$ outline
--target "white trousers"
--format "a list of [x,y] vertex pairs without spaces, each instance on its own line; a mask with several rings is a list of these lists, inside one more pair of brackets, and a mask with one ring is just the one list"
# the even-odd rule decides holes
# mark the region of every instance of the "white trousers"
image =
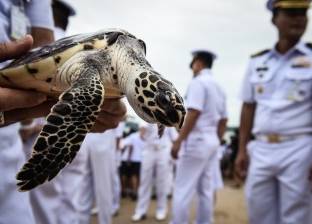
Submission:
[[73,162],[73,163],[68,166],[61,175],[62,181],[62,210],[65,215],[61,216],[61,224],[89,224],[91,220],[91,210],[95,202],[98,208],[98,224],[111,224],[112,198],[112,150],[108,148],[104,145],[90,140],[87,136]]
[[47,182],[42,185],[37,187],[37,188],[30,191],[30,200],[36,224],[52,224],[59,223],[59,217],[62,215],[60,210],[61,202],[61,191],[60,186],[58,182],[58,176],[50,182]]
[[112,190],[112,173],[113,165],[112,163],[114,159],[113,156],[113,152],[114,148],[108,148],[104,145],[99,145],[95,147],[96,142],[92,141],[88,141],[88,137],[84,142],[82,147],[87,147],[88,153],[88,161],[85,165],[83,172],[82,182],[80,184],[78,196],[80,200],[80,206],[79,210],[80,216],[80,220],[79,224],[89,224],[90,220],[90,213],[92,208],[95,200],[98,209],[98,224],[111,224],[112,198],[113,191]]
[[217,137],[215,135],[204,138],[202,143],[194,144],[190,147],[184,147],[184,153],[180,155],[177,164],[176,177],[174,189],[172,208],[172,224],[189,224],[189,213],[190,205],[196,191],[199,199],[198,200],[196,222],[198,224],[211,224],[213,220],[213,197],[214,187],[212,181],[212,174],[214,166],[214,162],[217,158],[217,154],[218,142]]
[[35,222],[33,215],[32,210],[29,199],[29,192],[18,192],[16,185],[16,181],[15,177],[17,173],[25,161],[25,154],[23,153],[22,144],[21,140],[18,134],[17,127],[16,125],[11,125],[0,129],[0,224],[6,224],[10,223],[15,224],[23,223],[24,224],[34,224]]
[[[92,206],[89,201],[89,198],[86,199],[83,194],[81,187],[86,187],[84,182],[85,180],[85,173],[89,173],[87,169],[89,156],[87,148],[81,148],[72,163],[67,166],[63,169],[59,175],[59,182],[62,188],[61,193],[61,200],[59,222],[61,224],[78,224],[87,223],[89,219],[90,213],[89,213]],[[67,215],[61,215],[65,213]]]
[[191,202],[194,196],[194,193],[197,192],[198,198],[197,213],[196,224],[211,224],[213,219],[213,198],[214,186],[212,180],[212,169],[213,171],[212,161],[216,156],[212,154],[210,158],[193,158],[189,156],[182,156],[179,160],[177,165],[177,169],[176,178],[173,197],[172,212],[172,224],[189,224],[189,211]]
[[214,161],[214,167],[212,173],[212,182],[213,180],[214,191],[217,191],[223,188],[224,186],[221,170],[220,163],[220,158],[221,148],[219,148],[217,152],[217,157]]
[[[112,170],[113,171],[112,175],[113,175],[112,185],[113,195],[112,210],[112,214],[116,213],[119,210],[120,206],[120,202],[121,186],[119,174],[119,168],[117,164],[117,161],[115,161],[115,164]],[[115,155],[116,157],[116,154]]]
[[310,184],[308,180],[308,174],[312,164],[312,137],[307,136],[290,141],[274,144],[258,141],[252,141],[248,146],[248,150],[250,158],[250,164],[248,174],[246,189],[246,193],[248,208],[250,224],[311,224],[312,220],[309,217],[311,198]]
[[[140,176],[140,181],[138,198],[138,202],[134,213],[141,215],[146,214],[148,209],[151,197],[151,193],[153,184],[154,182],[156,186],[157,202],[156,212],[163,213],[167,213],[167,208],[168,178],[168,174],[170,171],[170,156],[168,148],[158,148],[154,146],[148,146],[142,153],[142,158]],[[156,177],[155,181],[152,180]]]

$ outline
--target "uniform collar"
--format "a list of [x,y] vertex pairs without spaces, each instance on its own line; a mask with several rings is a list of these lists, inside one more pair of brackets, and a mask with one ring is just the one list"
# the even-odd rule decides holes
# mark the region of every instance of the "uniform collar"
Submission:
[[283,55],[280,54],[276,49],[276,45],[273,47],[267,56],[270,58],[271,57],[279,57],[292,54],[295,52],[300,52],[300,53],[305,55],[309,54],[309,50],[306,46],[302,41],[299,41],[297,44],[286,53]]
[[303,54],[307,55],[311,53],[311,50],[307,47],[305,43],[301,42],[299,42],[295,47],[296,51],[297,50]]
[[206,69],[202,69],[197,76],[197,77],[205,74],[212,75],[211,70],[212,69],[204,68]]

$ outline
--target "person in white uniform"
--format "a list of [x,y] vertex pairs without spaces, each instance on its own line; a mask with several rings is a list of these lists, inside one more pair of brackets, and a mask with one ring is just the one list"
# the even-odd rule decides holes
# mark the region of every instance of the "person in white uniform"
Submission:
[[[29,200],[29,193],[21,193],[17,191],[15,176],[19,169],[25,161],[25,155],[22,148],[22,142],[19,133],[19,123],[0,128],[0,174],[1,178],[0,185],[0,209],[1,213],[0,218],[0,223],[26,223],[33,224],[35,222]],[[53,40],[53,35],[52,31],[53,25],[50,1],[46,0],[35,0],[27,2],[25,1],[14,1],[4,0],[0,2],[0,43],[9,41],[11,39],[18,39],[27,34],[27,19],[30,24],[30,31],[34,38],[34,46],[39,46],[42,44],[47,43]],[[8,100],[5,96],[11,89],[1,88],[0,93],[4,100]],[[0,105],[1,113],[0,125],[6,124],[2,113],[6,108]],[[47,97],[36,98],[34,94],[34,101],[40,100],[32,105],[34,106],[44,101]],[[7,109],[9,110],[23,107],[14,100],[12,107]],[[26,37],[29,44],[25,50],[31,46],[32,40]],[[14,96],[18,98],[18,91],[12,92]],[[10,122],[10,117],[5,117],[7,122]],[[6,58],[2,56],[1,58]]]
[[[249,222],[253,224],[262,224],[275,223],[288,224],[292,223],[311,224],[312,220],[309,217],[311,201],[311,184],[308,180],[312,165],[312,44],[306,44],[300,40],[305,31],[308,21],[307,12],[310,5],[310,0],[275,0],[268,2],[268,7],[273,13],[272,21],[278,32],[278,40],[272,49],[266,50],[252,56],[247,71],[243,84],[241,97],[243,101],[241,117],[239,151],[236,163],[237,174],[244,179],[248,167],[247,181],[245,190],[248,208]],[[255,135],[255,140],[250,141],[251,134]]]
[[136,222],[141,220],[145,218],[146,216],[151,198],[151,194],[154,181],[155,182],[156,188],[157,203],[155,216],[156,220],[161,221],[165,219],[167,215],[167,203],[168,189],[170,168],[170,151],[173,141],[177,138],[177,133],[174,128],[165,128],[164,132],[161,138],[159,138],[157,124],[146,124],[144,133],[143,138],[146,143],[146,147],[144,149],[142,153],[142,161],[140,175],[140,183],[139,188],[138,201],[136,206],[135,213],[132,217],[132,221]]
[[81,153],[80,160],[80,166],[75,169],[81,168],[79,170],[80,175],[75,178],[73,184],[69,185],[72,187],[72,203],[77,214],[75,214],[79,224],[86,224],[90,223],[91,215],[91,210],[95,201],[98,208],[98,224],[111,224],[111,216],[113,197],[112,199],[113,192],[112,188],[113,158],[114,150],[116,144],[114,130],[108,130],[103,133],[89,133],[83,143],[79,153]]
[[121,140],[121,147],[123,150],[121,158],[122,162],[120,169],[122,184],[123,191],[125,192],[127,185],[127,183],[130,179],[130,188],[131,190],[130,195],[133,200],[137,200],[137,195],[139,184],[141,166],[142,156],[143,149],[146,147],[146,143],[143,137],[146,130],[145,127],[140,127],[138,132],[133,133]]
[[213,215],[213,195],[212,176],[213,162],[216,158],[220,142],[218,135],[219,122],[223,121],[222,116],[225,100],[225,94],[213,78],[210,70],[215,57],[214,54],[208,51],[197,51],[193,53],[193,59],[191,65],[194,75],[194,77],[189,85],[186,98],[186,102],[187,112],[185,120],[178,137],[174,143],[172,149],[172,154],[173,158],[179,158],[177,164],[176,177],[173,195],[172,210],[172,224],[189,224],[189,210],[190,204],[195,192],[197,192],[198,200],[196,224],[208,224],[212,223]]
[[112,167],[113,172],[112,176],[113,180],[113,187],[112,185],[113,191],[113,196],[112,215],[117,217],[120,206],[121,186],[119,174],[119,169],[121,161],[120,160],[121,142],[120,144],[122,137],[123,139],[123,134],[125,126],[125,122],[123,121],[119,123],[118,127],[114,129],[116,145],[113,155],[115,157],[113,158],[115,162],[113,168]]

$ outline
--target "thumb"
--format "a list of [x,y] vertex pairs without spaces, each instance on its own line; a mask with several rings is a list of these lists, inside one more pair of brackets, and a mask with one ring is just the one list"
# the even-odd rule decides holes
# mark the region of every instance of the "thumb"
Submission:
[[30,50],[32,46],[33,42],[33,39],[31,35],[27,35],[22,38],[18,40],[9,42],[0,43],[0,61],[4,61],[9,59],[13,59],[18,57],[24,54]]

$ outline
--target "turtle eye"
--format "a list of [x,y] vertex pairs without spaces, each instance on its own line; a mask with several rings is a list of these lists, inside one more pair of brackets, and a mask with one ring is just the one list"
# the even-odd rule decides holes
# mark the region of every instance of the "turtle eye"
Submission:
[[164,107],[168,106],[168,105],[170,102],[170,97],[167,95],[163,94],[159,94],[156,98],[156,102],[162,107]]
[[108,36],[108,41],[107,39],[108,46],[112,45],[113,44],[117,41],[119,36],[122,35],[123,35],[123,33],[117,32],[112,32],[107,34]]
[[138,40],[141,46],[143,47],[145,55],[146,55],[146,45],[144,41],[140,39]]

